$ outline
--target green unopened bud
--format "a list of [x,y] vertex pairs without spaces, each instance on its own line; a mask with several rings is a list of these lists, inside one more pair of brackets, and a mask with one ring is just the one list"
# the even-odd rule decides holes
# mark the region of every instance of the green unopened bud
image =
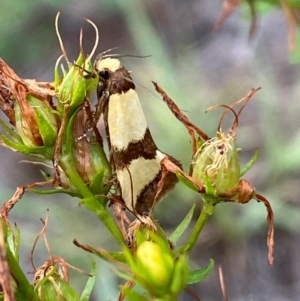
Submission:
[[[101,141],[98,141],[95,133],[93,128],[86,128],[89,122],[86,111],[82,108],[75,117],[74,127],[72,133],[73,137],[68,137],[68,139],[73,139],[74,143],[74,147],[72,150],[75,161],[75,168],[82,179],[94,194],[106,194],[109,189],[108,180],[111,176],[111,168],[109,162],[103,149],[101,146]],[[98,139],[102,139],[100,135]],[[63,185],[66,187],[69,185]]]
[[60,104],[69,104],[71,107],[76,108],[83,104],[85,97],[90,95],[93,92],[97,85],[97,74],[93,72],[92,66],[90,61],[86,62],[85,61],[84,53],[80,52],[79,56],[75,63],[71,66],[67,73],[63,70],[64,75],[64,79],[60,79],[58,71],[58,65],[60,61],[60,57],[56,63],[55,72],[55,83],[57,92],[57,96]]
[[170,288],[170,284],[172,279],[174,266],[174,261],[170,253],[165,252],[159,245],[151,241],[144,241],[138,248],[136,254],[137,269],[136,273],[145,281],[147,288],[151,287],[150,290],[155,292],[158,296],[162,296],[169,292]]
[[25,145],[30,147],[41,146],[54,146],[56,140],[58,128],[57,119],[50,106],[45,102],[30,95],[27,95],[26,100],[28,101],[17,101],[15,107],[15,111],[16,127],[17,131]]
[[60,301],[73,300],[75,301],[80,300],[78,293],[72,288],[68,282],[63,279],[61,275],[57,272],[55,266],[51,266],[44,270],[38,270],[36,274],[41,273],[42,275],[46,274],[44,278],[42,277],[38,282],[33,285],[35,285],[35,289],[41,301],[51,301],[55,300]]
[[172,293],[177,294],[181,291],[186,287],[189,273],[189,270],[187,262],[187,257],[183,255],[181,255],[176,261],[175,263],[174,272],[171,284],[170,289]]
[[216,137],[210,139],[201,146],[195,156],[194,161],[193,177],[202,183],[210,183],[214,190],[216,195],[227,192],[234,188],[238,184],[240,177],[240,167],[235,137],[229,134],[222,133],[218,132]]

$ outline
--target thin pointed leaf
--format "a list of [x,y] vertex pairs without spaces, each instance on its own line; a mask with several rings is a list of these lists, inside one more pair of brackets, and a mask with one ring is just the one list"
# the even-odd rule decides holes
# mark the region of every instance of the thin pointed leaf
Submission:
[[0,117],[0,124],[6,132],[8,134],[13,138],[16,142],[23,143],[21,137],[15,132],[13,128],[10,128]]
[[185,217],[182,221],[176,228],[173,232],[169,237],[169,240],[174,244],[176,244],[188,227],[191,221],[195,207],[195,204],[194,204],[189,211]]
[[92,275],[88,280],[81,295],[80,300],[81,301],[87,301],[89,300],[95,283],[96,275],[96,270],[97,272],[96,266],[96,262],[92,257],[92,266],[90,274]]
[[6,253],[7,261],[9,266],[10,272],[14,279],[16,279],[17,285],[18,283],[17,289],[15,293],[15,297],[17,301],[30,300],[34,300],[34,296],[35,294],[32,285],[28,282],[27,278],[21,268],[19,264],[11,252],[8,246],[6,248]]
[[20,236],[20,231],[18,227],[16,227],[15,232],[12,230],[10,226],[8,227],[7,228],[7,244],[10,250],[18,263],[19,259],[19,254]]
[[214,262],[211,258],[208,267],[202,269],[191,271],[190,272],[188,277],[187,284],[190,284],[197,283],[204,280],[211,272],[214,266]]
[[246,165],[242,167],[240,173],[240,177],[242,177],[246,172],[252,168],[252,167],[256,162],[258,158],[259,154],[259,149],[257,149],[254,154],[250,160]]
[[43,190],[39,189],[31,188],[27,190],[37,194],[46,195],[62,193],[65,193],[73,197],[79,197],[81,196],[77,193],[73,191],[67,189],[59,188]]

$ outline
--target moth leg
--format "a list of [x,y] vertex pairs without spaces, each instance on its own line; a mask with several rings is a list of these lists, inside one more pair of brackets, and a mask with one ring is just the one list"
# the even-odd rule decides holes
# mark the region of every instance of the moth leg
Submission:
[[119,201],[115,200],[111,200],[109,205],[112,210],[114,216],[116,220],[116,222],[124,238],[125,241],[127,236],[127,231],[125,225],[130,225],[131,221],[129,219],[126,214],[126,207]]

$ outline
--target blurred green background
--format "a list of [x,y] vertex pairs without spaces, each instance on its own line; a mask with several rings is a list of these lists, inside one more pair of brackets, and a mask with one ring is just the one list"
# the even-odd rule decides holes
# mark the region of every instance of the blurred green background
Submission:
[[[300,300],[300,262],[299,258],[300,234],[299,196],[300,190],[300,136],[299,125],[300,105],[299,64],[290,64],[287,42],[287,27],[284,12],[278,8],[270,9],[259,18],[257,32],[249,42],[248,33],[250,20],[248,7],[242,6],[230,17],[219,31],[214,31],[213,27],[222,10],[222,1],[212,0],[159,1],[125,0],[56,1],[52,0],[2,1],[0,8],[0,56],[23,78],[34,78],[40,81],[52,81],[54,65],[61,52],[54,28],[55,15],[60,11],[59,29],[70,60],[76,59],[79,51],[79,32],[82,27],[84,31],[84,48],[87,53],[92,49],[95,37],[94,29],[83,19],[88,18],[96,24],[100,31],[99,52],[118,46],[116,52],[122,54],[152,55],[145,59],[123,58],[122,63],[132,72],[153,137],[160,149],[181,160],[187,170],[191,154],[190,142],[186,131],[171,113],[152,87],[151,80],[157,81],[177,103],[190,119],[211,136],[215,134],[221,111],[217,110],[205,114],[205,108],[220,103],[229,104],[243,97],[253,87],[262,87],[246,107],[239,122],[238,143],[242,163],[247,163],[258,146],[261,152],[258,162],[245,177],[259,192],[270,200],[275,214],[275,264],[270,268],[267,263],[266,237],[267,233],[266,212],[263,205],[253,201],[246,205],[226,204],[219,205],[200,237],[198,244],[194,250],[191,265],[196,268],[206,266],[210,257],[222,267],[230,300]],[[21,261],[25,271],[29,272],[33,269],[29,261],[32,244],[42,225],[39,219],[45,217],[46,209],[50,210],[48,237],[53,254],[64,257],[69,263],[89,271],[91,265],[89,255],[78,249],[71,243],[75,237],[79,242],[116,250],[116,246],[108,232],[91,212],[78,206],[78,200],[67,197],[36,196],[28,193],[13,209],[10,216],[11,222],[16,222],[22,231]],[[0,194],[2,203],[11,197],[16,187],[41,179],[40,167],[20,162],[28,158],[1,147],[1,173]],[[187,212],[193,203],[199,203],[199,197],[181,185],[155,208],[155,215],[167,232],[171,232]],[[92,300],[116,300],[119,284],[110,265],[97,260],[99,272]],[[203,283],[190,287],[203,301],[222,300],[218,273],[217,268]],[[40,240],[34,258],[37,267],[49,257],[44,244]],[[80,291],[86,280],[85,276],[71,271],[71,281]],[[194,300],[186,291],[181,300]]]

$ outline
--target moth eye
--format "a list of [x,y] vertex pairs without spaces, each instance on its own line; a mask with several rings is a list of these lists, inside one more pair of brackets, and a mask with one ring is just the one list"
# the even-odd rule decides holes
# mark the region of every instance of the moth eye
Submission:
[[108,80],[110,76],[110,73],[106,70],[101,71],[99,72],[99,76],[104,80]]

